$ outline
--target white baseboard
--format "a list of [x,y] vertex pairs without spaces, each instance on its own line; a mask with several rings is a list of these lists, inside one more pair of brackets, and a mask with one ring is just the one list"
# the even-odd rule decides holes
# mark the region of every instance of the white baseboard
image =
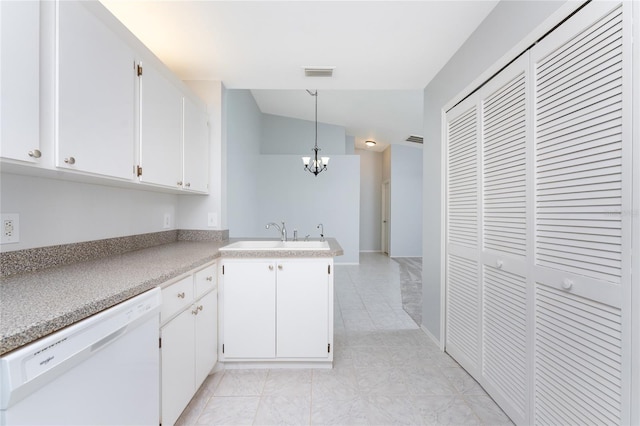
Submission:
[[380,253],[383,251],[379,250],[360,250],[360,253]]

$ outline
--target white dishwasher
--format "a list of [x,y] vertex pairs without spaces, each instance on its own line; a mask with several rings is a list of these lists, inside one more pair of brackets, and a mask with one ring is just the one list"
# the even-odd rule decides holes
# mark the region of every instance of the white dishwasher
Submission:
[[159,316],[161,297],[160,289],[153,289],[7,354],[0,359],[0,425],[159,425]]

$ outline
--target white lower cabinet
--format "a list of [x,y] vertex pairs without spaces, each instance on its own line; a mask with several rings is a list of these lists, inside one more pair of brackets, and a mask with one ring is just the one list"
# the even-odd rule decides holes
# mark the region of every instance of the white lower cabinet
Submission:
[[217,312],[216,265],[215,263],[164,288],[163,296],[162,322],[160,331],[161,371],[161,424],[173,426],[197,390],[209,374],[217,362]]
[[236,362],[256,363],[263,362],[305,362],[330,365],[333,358],[332,343],[333,337],[333,259],[310,259],[224,259],[222,266],[221,303],[221,357],[227,365]]

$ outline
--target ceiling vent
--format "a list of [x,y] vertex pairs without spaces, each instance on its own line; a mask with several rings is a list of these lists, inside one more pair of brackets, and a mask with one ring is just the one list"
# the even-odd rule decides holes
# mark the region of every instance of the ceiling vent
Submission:
[[410,135],[406,140],[408,142],[423,144],[423,137],[414,135]]
[[332,77],[335,67],[304,67],[305,76],[308,77]]

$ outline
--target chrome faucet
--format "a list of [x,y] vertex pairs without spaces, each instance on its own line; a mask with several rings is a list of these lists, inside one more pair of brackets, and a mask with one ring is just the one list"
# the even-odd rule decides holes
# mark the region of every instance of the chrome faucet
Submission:
[[324,234],[323,224],[321,223],[317,225],[317,229],[320,229],[320,241],[325,241]]
[[281,234],[281,240],[284,242],[288,241],[287,240],[287,233],[285,225],[285,222],[283,221],[281,226],[273,222],[266,224],[265,229],[269,229],[271,227],[269,226],[274,226]]

